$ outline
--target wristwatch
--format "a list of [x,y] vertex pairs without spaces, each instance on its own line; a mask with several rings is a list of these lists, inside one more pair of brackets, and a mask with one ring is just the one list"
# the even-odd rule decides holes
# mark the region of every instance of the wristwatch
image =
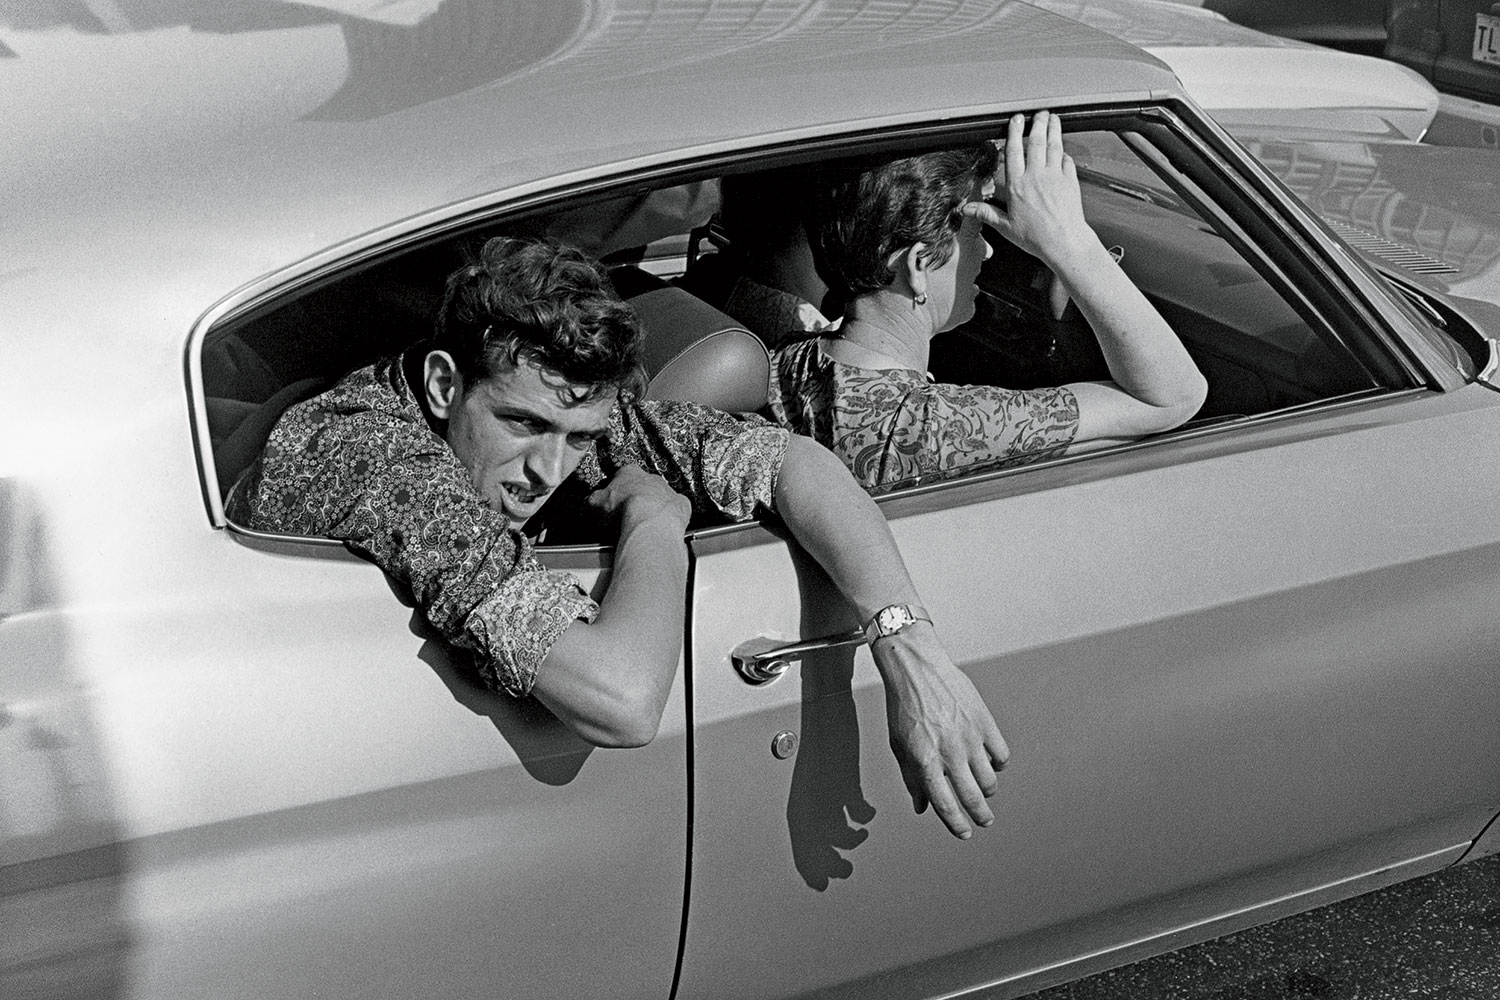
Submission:
[[918,605],[894,604],[878,610],[864,628],[867,643],[872,643],[878,639],[901,633],[919,621],[932,622],[926,609]]

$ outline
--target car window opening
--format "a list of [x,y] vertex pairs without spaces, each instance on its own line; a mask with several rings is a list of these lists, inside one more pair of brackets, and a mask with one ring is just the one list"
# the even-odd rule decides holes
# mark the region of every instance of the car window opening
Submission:
[[[258,314],[224,323],[204,337],[201,359],[212,459],[222,497],[255,459],[277,418],[288,407],[323,390],[349,370],[423,341],[437,312],[445,275],[468,260],[483,239],[501,232],[543,235],[579,246],[606,263],[619,294],[635,307],[646,333],[644,356],[654,398],[693,400],[733,411],[765,412],[770,364],[765,344],[724,309],[743,262],[724,216],[719,177],[625,195],[453,237],[393,256]],[[1139,132],[1070,129],[1064,144],[1078,164],[1087,220],[1106,246],[1120,250],[1120,265],[1181,339],[1208,382],[1208,397],[1186,428],[1229,426],[1255,416],[1370,392],[1381,384],[1335,332],[1269,274],[1265,261],[1245,258],[1243,237],[1229,238],[1222,218],[1204,216],[1194,206],[1208,195],[1163,177],[1164,156]],[[1095,335],[1074,304],[1056,318],[1047,298],[1049,280],[1042,262],[992,236],[993,256],[980,268],[975,316],[932,342],[929,371],[935,381],[1026,389],[1108,377]],[[548,542],[583,541],[563,531],[549,535]]]

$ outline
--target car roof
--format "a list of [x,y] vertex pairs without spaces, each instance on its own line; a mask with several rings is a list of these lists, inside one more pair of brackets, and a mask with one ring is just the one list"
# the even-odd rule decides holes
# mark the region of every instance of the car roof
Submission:
[[7,137],[0,184],[22,211],[11,233],[21,269],[76,265],[79,254],[109,248],[113,270],[220,269],[237,283],[398,219],[546,184],[561,176],[593,177],[695,151],[723,151],[757,142],[1082,97],[1135,99],[1177,87],[1170,70],[1132,45],[1029,5],[999,0],[893,3],[888,0],[549,0],[333,1],[321,7],[306,4],[205,2],[180,5],[121,1],[109,22],[46,23],[45,14],[0,35],[14,56],[0,60],[0,128]]

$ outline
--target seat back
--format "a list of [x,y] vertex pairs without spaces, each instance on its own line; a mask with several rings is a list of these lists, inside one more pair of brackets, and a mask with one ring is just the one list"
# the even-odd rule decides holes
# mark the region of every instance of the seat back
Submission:
[[618,281],[641,322],[646,335],[641,356],[649,378],[646,398],[694,402],[731,412],[756,412],[766,408],[771,359],[763,343],[741,324],[686,291],[660,282]]

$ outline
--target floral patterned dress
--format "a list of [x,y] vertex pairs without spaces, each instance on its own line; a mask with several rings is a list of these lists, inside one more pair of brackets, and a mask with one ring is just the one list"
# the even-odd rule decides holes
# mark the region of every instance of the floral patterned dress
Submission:
[[935,384],[918,371],[859,368],[833,360],[815,337],[790,343],[774,353],[768,404],[775,419],[793,432],[813,437],[838,455],[866,489],[887,488],[954,476],[981,467],[1004,467],[1059,455],[1073,440],[1078,430],[1078,403],[1067,387],[1020,390],[981,385]]

